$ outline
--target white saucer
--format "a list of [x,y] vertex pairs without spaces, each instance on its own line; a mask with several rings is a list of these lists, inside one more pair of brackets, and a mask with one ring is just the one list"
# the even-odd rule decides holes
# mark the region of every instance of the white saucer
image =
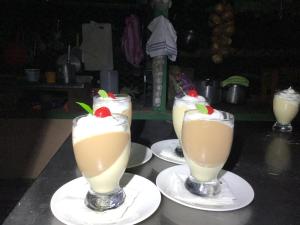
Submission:
[[[168,168],[159,173],[156,179],[156,184],[159,189],[163,195],[172,200],[180,204],[193,208],[210,211],[229,211],[239,209],[246,206],[251,203],[254,198],[254,192],[252,188],[249,183],[242,178],[235,174],[228,171],[221,170],[223,174],[219,180],[225,185],[226,183],[227,189],[230,193],[230,195],[234,198],[231,202],[222,204],[216,196],[216,204],[214,204],[214,201],[209,201],[209,199],[194,195],[184,188],[184,183],[185,179],[177,179],[178,176],[183,177],[188,177],[190,172],[187,165],[179,165],[172,167]],[[189,199],[193,199],[193,202],[190,202]],[[183,187],[178,188],[179,184]],[[203,202],[207,201],[207,204],[203,203]],[[180,192],[176,190],[180,190]]]
[[137,143],[132,142],[131,145],[131,149],[129,161],[127,167],[128,168],[130,168],[144,164],[150,160],[152,156],[152,152],[151,151],[147,146]]
[[185,163],[185,161],[184,157],[180,157],[175,153],[175,149],[176,147],[179,143],[178,139],[168,139],[170,140],[165,140],[154,143],[151,147],[153,154],[160,158],[160,159],[177,164],[181,164]]
[[102,212],[96,212],[86,207],[84,203],[84,199],[88,189],[88,184],[84,178],[82,177],[75,179],[65,184],[56,191],[52,197],[50,204],[51,210],[56,218],[65,224],[70,225],[87,225],[85,224],[94,225],[122,225],[136,224],[144,220],[154,213],[160,204],[161,198],[161,194],[155,185],[150,181],[143,177],[129,173],[125,173],[121,181],[121,186],[123,186],[126,195],[125,202],[120,207]]

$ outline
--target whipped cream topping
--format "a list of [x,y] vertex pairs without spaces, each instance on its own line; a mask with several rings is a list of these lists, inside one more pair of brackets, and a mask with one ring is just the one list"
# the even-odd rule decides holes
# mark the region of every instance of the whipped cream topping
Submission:
[[222,112],[218,110],[214,109],[214,112],[211,114],[207,114],[199,112],[199,114],[195,109],[194,113],[190,113],[186,116],[184,118],[185,121],[198,120],[208,120],[219,121],[228,125],[231,127],[233,127],[233,124],[229,123],[231,122],[227,120],[224,120],[224,116],[223,112]]
[[296,102],[300,103],[300,94],[297,92],[291,87],[289,87],[289,88],[278,92],[275,94],[276,96],[286,99],[290,101],[298,101]]
[[186,95],[182,97],[181,100],[186,101],[193,101],[202,102],[206,102],[206,99],[202,96],[198,95],[197,97],[193,97],[188,95]]
[[99,108],[105,106],[110,108],[111,112],[116,113],[121,113],[129,108],[130,102],[129,98],[123,97],[116,97],[116,99],[113,99],[109,97],[107,98],[98,97],[94,97],[93,100],[93,109],[94,111]]
[[200,96],[194,97],[186,95],[180,98],[175,98],[175,105],[185,105],[189,106],[190,109],[195,109],[195,103],[203,103],[206,104],[204,105],[209,104],[207,103],[205,98],[199,95]]
[[77,124],[73,124],[73,128],[72,135],[73,144],[86,138],[87,138],[101,134],[112,132],[115,132],[126,131],[126,130],[128,126],[124,126],[124,122],[125,124],[127,122],[127,118],[121,115],[113,114],[112,116],[104,117],[104,118],[93,116],[95,115],[88,114],[88,115],[80,117],[77,122]]

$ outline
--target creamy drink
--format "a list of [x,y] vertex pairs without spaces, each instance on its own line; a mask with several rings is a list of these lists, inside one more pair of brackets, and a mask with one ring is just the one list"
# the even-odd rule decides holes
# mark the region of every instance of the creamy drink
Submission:
[[299,109],[300,95],[294,90],[291,87],[287,89],[282,91],[276,92],[273,99],[273,111],[276,118],[277,123],[274,125],[273,129],[278,130],[285,131],[289,131],[293,130],[290,124],[297,114]]
[[[224,165],[229,155],[233,139],[233,132],[234,120],[232,115],[228,113],[216,110],[210,111],[210,114],[201,112],[197,109],[195,110],[189,110],[185,113],[182,131],[182,143],[184,156],[191,172],[192,179],[199,184],[204,184],[208,182],[215,183],[216,187],[209,195],[217,194],[218,190],[218,186],[217,176]],[[203,105],[202,108],[208,107]],[[201,195],[206,195],[202,193]]]
[[177,137],[179,141],[179,145],[176,147],[175,152],[178,156],[183,157],[183,154],[181,146],[181,136],[182,124],[185,111],[191,109],[195,109],[195,104],[198,103],[206,103],[206,102],[205,98],[199,95],[198,94],[196,90],[191,90],[187,93],[188,94],[181,97],[175,97],[172,112],[172,116],[173,126]]
[[198,103],[202,103],[206,102],[205,98],[197,94],[197,92],[189,92],[188,95],[184,95],[183,97],[175,97],[174,103],[173,105],[172,114],[173,126],[176,134],[179,140],[181,137],[181,132],[183,119],[185,111],[191,109],[195,109],[195,104]]
[[[130,151],[130,130],[127,117],[120,114],[109,114],[97,116],[91,114],[74,119],[72,135],[73,147],[76,161],[79,169],[90,184],[91,191],[87,195],[86,203],[88,207],[100,211],[116,207],[124,201],[125,196],[122,190],[119,186],[119,182],[126,168],[129,159]],[[115,195],[122,201],[116,205],[110,206],[102,205],[98,205],[100,201],[96,202],[95,200],[90,202],[88,198],[99,198],[106,202],[108,198]],[[108,109],[105,107],[101,107],[98,111],[104,108]]]
[[109,94],[107,97],[97,96],[96,95],[93,99],[93,109],[94,111],[101,107],[105,106],[109,108],[110,109],[112,113],[117,113],[122,114],[128,117],[129,124],[131,124],[132,116],[132,106],[131,99],[129,95],[121,94]]

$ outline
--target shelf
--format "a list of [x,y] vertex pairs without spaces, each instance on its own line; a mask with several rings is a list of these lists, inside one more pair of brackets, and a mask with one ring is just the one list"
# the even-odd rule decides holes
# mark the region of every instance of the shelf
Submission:
[[83,89],[87,87],[85,86],[87,85],[78,83],[70,84],[55,84],[37,83],[31,83],[25,82],[21,84],[19,84],[19,88],[29,90],[62,90],[79,89]]
[[[262,110],[258,112],[253,112],[246,110],[237,110],[234,109],[230,110],[226,110],[234,114],[236,122],[237,121],[275,121],[274,117],[272,112],[266,109],[267,110]],[[133,119],[136,120],[172,120],[172,115],[171,111],[156,111],[149,109],[144,109],[140,110],[134,110],[133,113]],[[71,113],[65,112],[61,109],[58,109],[47,112],[42,116],[46,118],[67,119],[72,119],[82,114],[81,112],[75,113]]]
[[[132,116],[134,120],[170,120],[172,119],[172,115],[170,111],[161,112],[159,111],[155,111],[150,109],[147,109],[143,110],[137,110],[133,111],[133,116]],[[62,109],[55,109],[48,112],[44,113],[42,117],[48,118],[65,119],[72,119],[84,113],[80,112],[66,112]]]
[[170,111],[155,111],[150,109],[148,110],[137,110],[133,112],[133,119],[140,120],[172,120],[172,115]]

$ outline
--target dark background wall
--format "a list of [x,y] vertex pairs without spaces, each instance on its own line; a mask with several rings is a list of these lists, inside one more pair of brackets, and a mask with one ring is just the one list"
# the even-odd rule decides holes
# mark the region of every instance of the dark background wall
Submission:
[[[210,53],[211,41],[211,29],[208,25],[208,18],[215,5],[221,1],[213,0],[188,0],[184,1],[174,0],[168,16],[177,31],[179,51],[178,58],[175,64],[181,66],[195,68],[195,79],[200,79],[208,74],[212,74],[218,77],[224,77],[234,73],[244,73],[260,75],[263,68],[297,67],[299,63],[299,46],[296,41],[300,38],[299,23],[300,13],[299,1],[293,0],[266,0],[262,1],[254,0],[237,0],[227,1],[232,4],[234,9],[236,30],[232,38],[232,46],[235,52],[224,59],[223,63],[217,64],[212,62]],[[38,63],[42,68],[55,67],[56,58],[65,52],[68,43],[74,46],[76,42],[76,34],[81,32],[81,24],[93,20],[100,22],[112,22],[114,50],[114,61],[116,69],[122,72],[121,82],[126,86],[133,82],[142,82],[141,76],[145,67],[145,63],[138,69],[134,68],[126,62],[120,48],[120,41],[124,27],[124,18],[132,13],[137,14],[141,21],[144,44],[147,39],[147,31],[146,27],[152,18],[152,11],[147,1],[138,0],[116,1],[94,0],[81,1],[77,0],[50,0],[46,1],[36,0],[20,1],[14,0],[12,1],[2,1],[0,9],[0,50],[2,54],[8,44],[18,39],[21,46],[25,47],[27,56],[25,65],[32,63],[34,41],[37,41],[40,48],[37,52]],[[182,48],[181,42],[185,34],[190,29],[196,30],[198,43],[195,51],[189,52]],[[1,73],[17,69],[7,65],[1,53],[2,58],[0,68]],[[61,37],[56,44],[57,27],[58,23],[61,31]],[[289,78],[285,78],[286,83],[290,82]]]

